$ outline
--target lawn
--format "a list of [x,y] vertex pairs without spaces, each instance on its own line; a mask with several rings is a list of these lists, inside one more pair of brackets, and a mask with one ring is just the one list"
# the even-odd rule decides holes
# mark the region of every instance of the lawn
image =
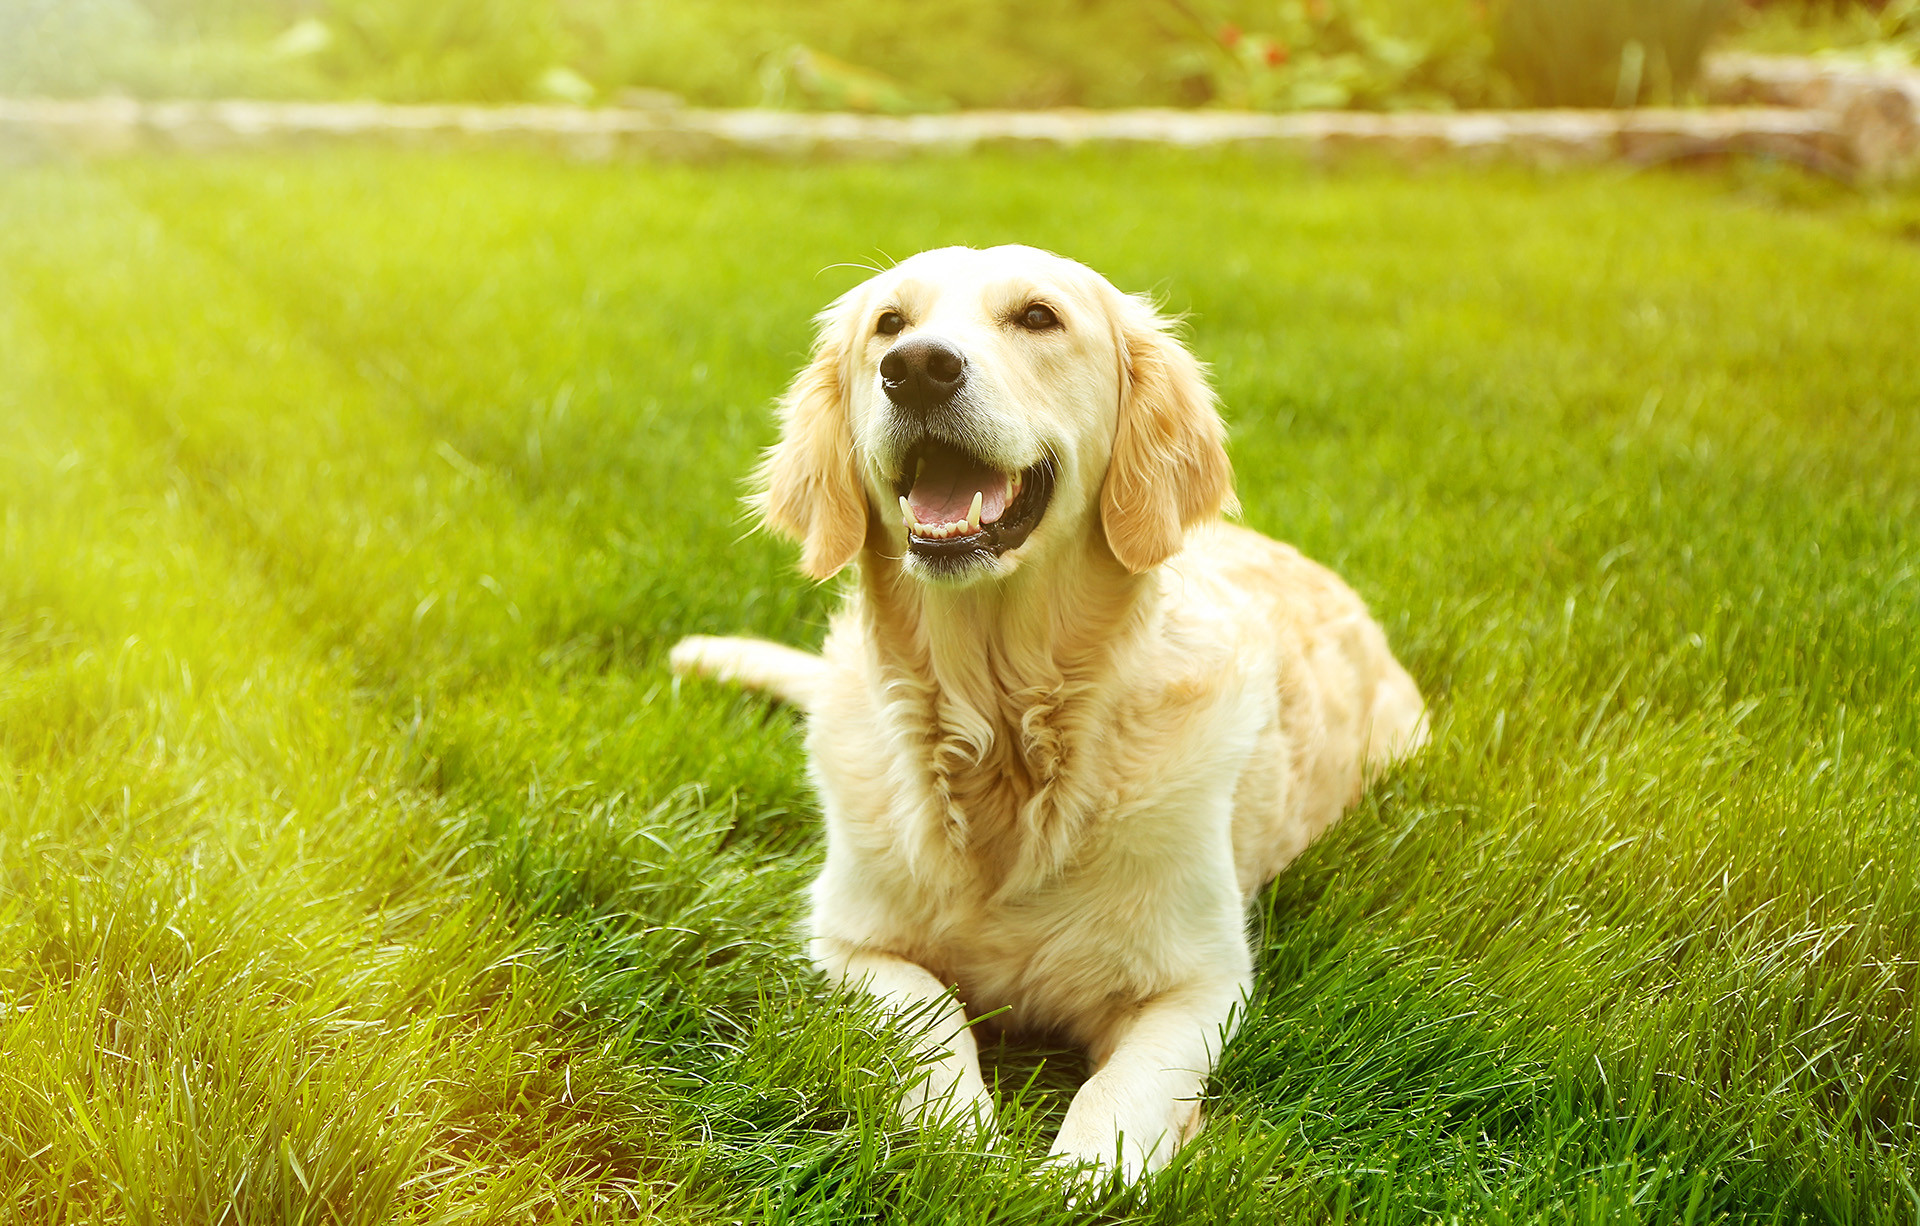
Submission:
[[1913,202],[1854,199],[1758,169],[1692,176],[1303,168],[1187,154],[939,159],[880,165],[576,166],[523,158],[341,153],[13,167],[0,182],[0,1206],[19,1222],[1062,1221],[1076,1218],[1039,1159],[1080,1070],[1071,1056],[1018,1046],[991,1054],[1010,1138],[993,1154],[892,1129],[884,1091],[904,1044],[806,969],[795,930],[819,846],[794,715],[716,686],[671,681],[663,654],[680,634],[739,630],[817,643],[835,593],[798,579],[789,547],[745,530],[737,496],[818,309],[876,261],[940,243],[1026,241],[1067,252],[1184,312],[1225,396],[1245,521],[1337,566],[1370,601],[1438,713],[1434,748],[1393,775],[1261,897],[1258,993],[1215,1081],[1206,1139],[1146,1192],[1113,1191],[1107,1221],[1915,1223],[1920,1210],[1920,384]]

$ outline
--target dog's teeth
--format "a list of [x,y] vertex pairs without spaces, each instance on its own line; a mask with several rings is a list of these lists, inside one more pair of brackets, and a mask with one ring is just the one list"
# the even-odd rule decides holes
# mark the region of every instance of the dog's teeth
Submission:
[[983,492],[976,492],[966,517],[961,519],[931,523],[919,521],[914,514],[910,503],[904,495],[898,498],[903,523],[910,534],[924,539],[939,540],[980,532],[984,498]]

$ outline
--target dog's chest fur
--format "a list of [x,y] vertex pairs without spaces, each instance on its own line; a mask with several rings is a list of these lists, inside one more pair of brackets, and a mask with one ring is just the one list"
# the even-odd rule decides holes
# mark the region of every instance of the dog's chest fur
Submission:
[[[1248,670],[1219,668],[1211,657],[1233,648],[1216,634],[1205,649],[1171,653],[1194,662],[1193,669],[1139,675],[1105,657],[1088,674],[1019,672],[1018,663],[984,654],[943,671],[920,660],[895,668],[858,624],[836,628],[848,664],[812,727],[811,757],[829,817],[830,863],[816,887],[816,913],[837,918],[837,937],[898,952],[956,983],[976,1011],[1012,1005],[1015,1024],[1072,1032],[1099,1022],[1108,1001],[1137,1000],[1175,978],[1195,955],[1244,960],[1231,828],[1233,784],[1271,720],[1272,686],[1244,685]],[[855,746],[856,735],[889,729],[886,741]]]

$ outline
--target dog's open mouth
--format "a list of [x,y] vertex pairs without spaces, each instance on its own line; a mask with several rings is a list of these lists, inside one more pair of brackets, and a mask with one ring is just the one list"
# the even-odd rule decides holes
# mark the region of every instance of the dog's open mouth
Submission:
[[906,457],[905,471],[895,484],[911,553],[928,560],[960,560],[976,553],[996,557],[1022,544],[1039,524],[1053,492],[1054,474],[1051,462],[1045,459],[1017,473],[1004,473],[965,450],[930,439],[915,446]]

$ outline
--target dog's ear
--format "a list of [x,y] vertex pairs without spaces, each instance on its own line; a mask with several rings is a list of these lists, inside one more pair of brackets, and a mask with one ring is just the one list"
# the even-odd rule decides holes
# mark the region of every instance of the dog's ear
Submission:
[[780,400],[778,412],[782,429],[781,439],[767,451],[756,475],[760,492],[750,500],[766,525],[802,545],[801,571],[818,581],[828,579],[853,560],[864,542],[868,525],[867,503],[859,478],[849,420],[844,367],[844,328],[837,305],[821,315],[813,355]]
[[1224,448],[1225,430],[1202,365],[1170,331],[1170,324],[1143,299],[1127,297],[1122,308],[1120,335],[1124,368],[1118,426],[1101,496],[1101,520],[1110,550],[1129,571],[1139,573],[1166,560],[1181,548],[1185,530],[1224,511],[1236,511],[1230,463]]

